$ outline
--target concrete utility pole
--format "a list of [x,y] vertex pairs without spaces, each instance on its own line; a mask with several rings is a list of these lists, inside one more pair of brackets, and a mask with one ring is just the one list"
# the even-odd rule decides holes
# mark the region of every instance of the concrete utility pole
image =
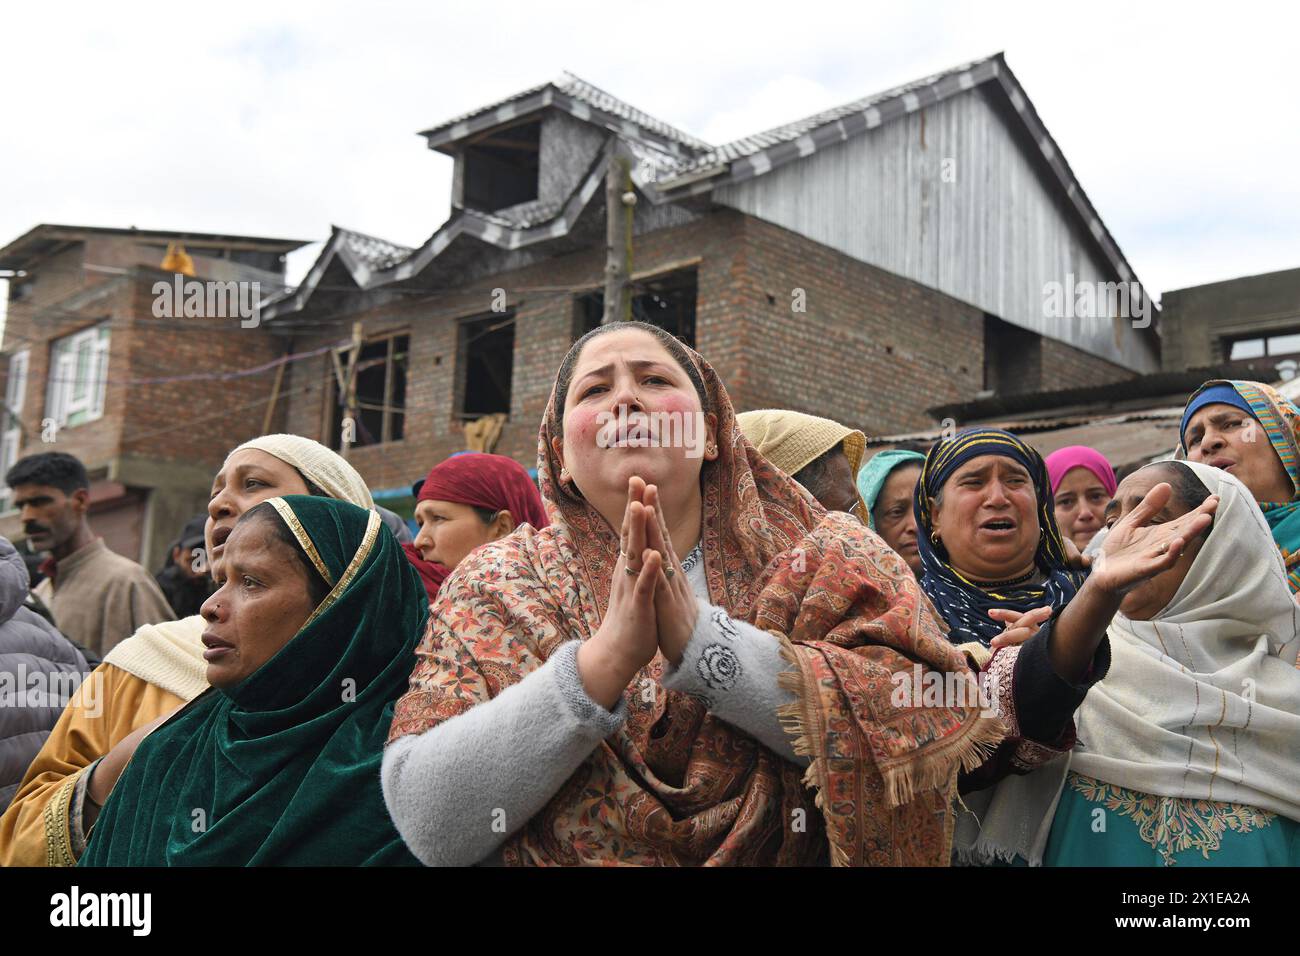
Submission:
[[630,278],[632,258],[633,214],[636,198],[631,179],[631,157],[621,142],[616,140],[610,159],[606,179],[607,237],[607,257],[602,324],[631,320],[631,299]]

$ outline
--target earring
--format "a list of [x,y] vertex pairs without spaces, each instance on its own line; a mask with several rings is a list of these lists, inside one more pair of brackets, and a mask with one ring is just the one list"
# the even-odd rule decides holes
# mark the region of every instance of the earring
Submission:
[[940,546],[940,540],[937,532],[933,532],[929,535],[932,546],[936,547],[936,548]]
[[571,481],[571,477],[565,468],[562,467],[559,474],[559,482],[562,484],[566,484]]

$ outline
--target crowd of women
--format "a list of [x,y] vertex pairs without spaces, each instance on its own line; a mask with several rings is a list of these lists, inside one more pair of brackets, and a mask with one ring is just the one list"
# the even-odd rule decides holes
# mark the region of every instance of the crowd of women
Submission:
[[[214,479],[205,539],[217,589],[195,617],[139,630],[68,706],[0,822],[0,861],[31,865],[609,865],[1194,865],[1300,863],[1300,611],[1300,411],[1263,383],[1209,382],[1187,401],[1176,454],[1117,479],[1104,456],[1077,446],[1043,457],[1016,436],[990,427],[865,457],[863,434],[832,422],[780,410],[735,414],[724,386],[706,360],[654,326],[620,322],[584,335],[564,358],[539,430],[537,485],[511,458],[463,453],[437,465],[415,489],[418,536],[405,546],[385,527],[360,476],[328,448],[294,435],[263,436],[233,450]],[[697,414],[707,427],[703,455],[653,442],[607,441],[601,423],[620,408],[625,422],[662,414]]]

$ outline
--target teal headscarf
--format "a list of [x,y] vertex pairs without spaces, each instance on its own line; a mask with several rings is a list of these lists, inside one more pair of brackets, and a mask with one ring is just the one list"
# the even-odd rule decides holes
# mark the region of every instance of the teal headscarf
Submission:
[[906,463],[913,462],[919,466],[925,462],[925,455],[913,451],[898,449],[889,449],[876,454],[863,466],[856,478],[857,487],[865,505],[869,527],[875,530],[874,519],[872,515],[876,501],[888,477],[894,469]]
[[234,687],[206,691],[142,741],[101,812],[80,866],[207,865],[418,865],[391,824],[380,790],[380,762],[396,698],[406,690],[416,647],[428,623],[428,600],[420,579],[378,514],[340,500],[296,495],[270,500],[331,589],[300,630],[272,659]]

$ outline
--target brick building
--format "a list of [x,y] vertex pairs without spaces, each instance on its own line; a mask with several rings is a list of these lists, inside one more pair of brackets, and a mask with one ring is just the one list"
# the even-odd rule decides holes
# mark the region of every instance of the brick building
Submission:
[[[616,143],[634,158],[634,314],[676,332],[715,364],[739,409],[777,406],[833,417],[879,435],[933,424],[925,409],[984,397],[1125,380],[1159,368],[1157,332],[1114,314],[1066,322],[1044,311],[1043,288],[1050,281],[1128,282],[1136,279],[1000,54],[722,147],[702,142],[570,75],[425,130],[427,146],[454,158],[452,217],[416,250],[336,227],[302,285],[276,298],[263,310],[269,327],[301,354],[346,336],[355,321],[364,327],[358,432],[351,458],[389,506],[405,510],[404,488],[433,463],[465,446],[464,422],[493,413],[507,416],[496,450],[534,465],[537,427],[557,365],[574,338],[600,321],[605,260],[604,177]],[[343,393],[333,360],[295,361],[290,374],[289,428],[339,445]]]
[[999,396],[1122,381],[1160,368],[1158,330],[1109,312],[1082,319],[1054,319],[1044,307],[1044,289],[1053,282],[1121,283],[1136,278],[1000,54],[719,147],[701,141],[570,75],[423,131],[428,146],[454,160],[452,216],[416,250],[336,227],[301,285],[267,297],[257,329],[211,319],[156,319],[147,308],[167,240],[182,239],[205,277],[224,262],[281,276],[280,256],[299,244],[281,240],[42,226],[0,250],[0,267],[25,273],[12,287],[4,349],[19,384],[17,454],[38,448],[51,386],[45,372],[64,338],[100,326],[110,331],[102,406],[93,424],[68,421],[57,441],[96,469],[101,508],[139,536],[117,549],[155,563],[180,520],[200,502],[225,451],[265,428],[281,428],[342,447],[346,357],[353,329],[360,326],[355,437],[348,453],[382,502],[409,516],[409,483],[446,455],[467,448],[466,423],[495,415],[505,420],[492,450],[535,464],[537,428],[558,363],[574,339],[601,321],[605,263],[605,178],[612,155],[632,157],[634,314],[680,335],[715,364],[738,408],[783,407],[840,419],[876,436],[933,425],[928,409]]
[[[303,243],[281,239],[43,224],[0,248],[0,273],[10,277],[3,341],[6,371],[6,412],[0,436],[0,476],[17,458],[43,451],[65,451],[83,460],[91,476],[92,524],[113,550],[157,570],[185,520],[205,507],[214,472],[230,447],[262,431],[277,366],[246,374],[281,358],[284,342],[256,328],[243,328],[239,318],[155,316],[156,283],[174,284],[175,276],[159,268],[170,244],[180,242],[192,259],[195,278],[224,282],[257,282],[266,294],[284,287],[284,255]],[[0,533],[19,542],[23,537],[15,511],[0,514]],[[272,427],[283,427],[284,407],[279,405]]]
[[[1085,444],[1102,452],[1120,472],[1169,455],[1177,444],[1182,410],[1188,398],[1202,383],[1212,379],[1243,379],[1273,383],[1287,399],[1300,402],[1300,268],[1221,281],[1163,293],[1160,303],[1161,371],[1128,381],[1099,386],[1056,376],[1040,391],[1019,391],[966,402],[940,403],[927,409],[932,417],[968,424],[992,424],[1021,434],[1044,455],[1071,444]],[[933,440],[940,432],[934,428],[873,438],[873,452],[905,439]]]

